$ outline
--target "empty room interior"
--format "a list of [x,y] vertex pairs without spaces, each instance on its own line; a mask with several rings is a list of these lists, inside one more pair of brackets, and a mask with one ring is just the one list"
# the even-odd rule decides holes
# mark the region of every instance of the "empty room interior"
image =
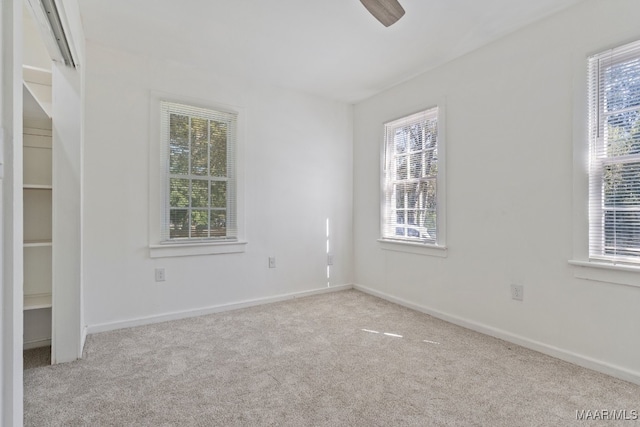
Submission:
[[322,1],[2,0],[2,208],[1,425],[491,425],[574,425],[587,421],[632,424],[640,419],[640,4],[635,0],[328,0]]

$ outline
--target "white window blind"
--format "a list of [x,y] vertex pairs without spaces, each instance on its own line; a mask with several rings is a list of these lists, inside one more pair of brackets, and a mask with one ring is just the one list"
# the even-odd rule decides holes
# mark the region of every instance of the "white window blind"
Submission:
[[589,133],[590,143],[589,166],[589,251],[591,259],[602,259],[614,262],[640,262],[640,41],[623,46],[589,57]]
[[163,185],[164,191],[162,205],[163,212],[162,221],[161,240],[174,242],[184,240],[237,240],[236,158],[237,113],[219,111],[170,102],[161,101],[161,125]]
[[437,224],[438,146],[438,108],[436,107],[385,124],[385,140],[383,170],[382,233],[382,239],[437,244]]

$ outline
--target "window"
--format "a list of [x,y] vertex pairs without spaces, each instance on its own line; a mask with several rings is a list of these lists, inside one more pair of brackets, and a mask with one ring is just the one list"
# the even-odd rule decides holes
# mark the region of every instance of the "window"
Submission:
[[435,245],[442,242],[442,228],[438,225],[441,221],[441,197],[439,193],[442,181],[442,165],[439,156],[440,148],[438,130],[438,108],[436,107],[385,124],[383,175],[382,216],[381,232],[382,239]]
[[593,56],[589,60],[589,136],[590,142],[589,165],[589,258],[619,262],[640,262],[640,41]]
[[235,160],[237,125],[237,113],[200,108],[186,105],[162,101],[161,106],[162,115],[161,120],[162,161],[164,181],[163,186],[163,204],[164,208],[161,224],[161,241],[179,242],[184,241],[235,241],[237,237],[236,167]]

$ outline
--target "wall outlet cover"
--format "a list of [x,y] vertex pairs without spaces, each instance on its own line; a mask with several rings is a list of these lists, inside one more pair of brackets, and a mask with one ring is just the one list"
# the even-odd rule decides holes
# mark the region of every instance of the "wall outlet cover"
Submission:
[[523,285],[513,284],[511,284],[511,295],[512,299],[520,301],[523,301],[524,293],[524,289]]

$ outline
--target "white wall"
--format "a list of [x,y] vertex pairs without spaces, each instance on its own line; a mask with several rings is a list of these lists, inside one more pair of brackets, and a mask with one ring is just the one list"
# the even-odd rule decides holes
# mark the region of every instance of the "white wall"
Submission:
[[[327,287],[326,270],[326,218],[331,220],[332,246],[336,261],[332,270],[331,285],[349,284],[352,280],[352,106],[278,88],[253,85],[235,78],[218,76],[215,70],[200,70],[174,63],[157,61],[105,48],[88,41],[86,45],[84,187],[84,221],[83,248],[85,321],[90,327],[148,317]],[[244,149],[245,217],[247,245],[246,253],[149,259],[149,161],[149,145],[159,141],[149,141],[150,91],[158,91],[212,103],[239,106],[246,112]],[[156,267],[165,267],[167,282],[155,283],[153,273]],[[277,257],[277,269],[268,269],[268,256]]]
[[[458,320],[467,324],[563,357],[640,381],[640,288],[578,279],[568,261],[573,257],[572,215],[573,179],[573,135],[583,131],[574,129],[574,110],[586,111],[585,105],[574,105],[574,99],[585,99],[576,91],[585,89],[587,55],[640,38],[640,3],[636,0],[590,0],[517,32],[479,50],[356,105],[354,112],[354,242],[356,283]],[[448,258],[440,258],[381,250],[379,243],[379,160],[383,122],[434,104],[446,96],[447,134],[447,234]],[[511,300],[509,285],[516,282],[525,286],[523,303]]]
[[52,63],[51,58],[43,41],[40,30],[35,21],[31,8],[25,1],[23,4],[23,54],[23,65],[46,70],[51,70]]

